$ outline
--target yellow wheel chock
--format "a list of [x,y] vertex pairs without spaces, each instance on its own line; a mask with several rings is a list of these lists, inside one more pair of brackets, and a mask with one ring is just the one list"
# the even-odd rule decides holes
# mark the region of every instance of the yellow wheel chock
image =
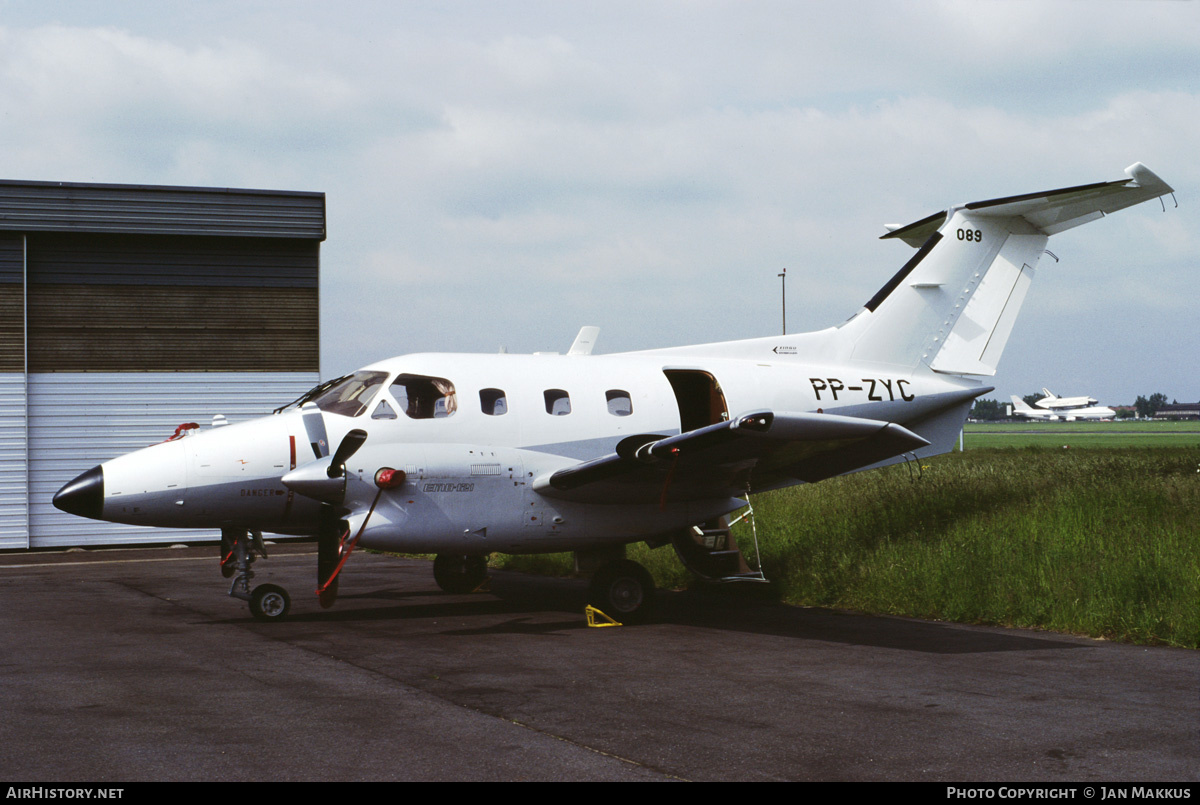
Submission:
[[590,605],[586,605],[585,610],[588,626],[597,628],[615,626],[622,626],[623,624],[615,620],[600,610]]

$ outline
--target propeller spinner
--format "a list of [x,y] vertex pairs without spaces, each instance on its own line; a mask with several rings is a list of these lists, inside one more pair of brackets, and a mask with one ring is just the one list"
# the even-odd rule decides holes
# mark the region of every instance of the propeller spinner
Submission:
[[284,475],[281,481],[291,490],[324,503],[339,505],[344,501],[346,490],[346,462],[360,449],[367,439],[366,431],[359,429],[353,429],[345,436],[332,456],[308,463]]

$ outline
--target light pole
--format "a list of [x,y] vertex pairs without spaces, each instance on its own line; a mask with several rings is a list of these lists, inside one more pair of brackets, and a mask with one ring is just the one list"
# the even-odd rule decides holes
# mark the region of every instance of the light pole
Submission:
[[778,275],[781,279],[781,291],[782,313],[782,334],[786,336],[786,267]]

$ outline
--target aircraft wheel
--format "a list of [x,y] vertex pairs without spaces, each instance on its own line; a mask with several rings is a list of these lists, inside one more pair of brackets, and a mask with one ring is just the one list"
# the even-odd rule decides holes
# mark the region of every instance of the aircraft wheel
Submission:
[[655,590],[653,579],[645,568],[631,560],[619,560],[605,565],[594,574],[589,590],[589,603],[611,617],[623,623],[643,623],[651,614]]
[[252,592],[249,605],[252,614],[256,619],[264,621],[278,621],[283,619],[290,610],[290,598],[287,592],[281,587],[271,584],[265,584],[257,587]]
[[435,582],[443,591],[454,594],[461,594],[473,592],[487,579],[487,556],[473,556],[450,554],[439,554],[435,557],[433,570]]

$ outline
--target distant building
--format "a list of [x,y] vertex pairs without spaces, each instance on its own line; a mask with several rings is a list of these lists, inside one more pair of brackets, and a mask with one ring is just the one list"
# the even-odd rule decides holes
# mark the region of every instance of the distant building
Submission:
[[105,460],[168,438],[181,423],[194,421],[205,427],[217,413],[234,421],[262,414],[297,397],[319,381],[319,245],[326,238],[324,193],[15,181],[0,181],[0,548],[29,548],[216,538],[216,533],[152,529],[86,520],[54,509],[50,500],[63,483]]
[[1192,419],[1200,419],[1200,402],[1195,403],[1171,404],[1165,404],[1153,415],[1153,419],[1179,420]]

